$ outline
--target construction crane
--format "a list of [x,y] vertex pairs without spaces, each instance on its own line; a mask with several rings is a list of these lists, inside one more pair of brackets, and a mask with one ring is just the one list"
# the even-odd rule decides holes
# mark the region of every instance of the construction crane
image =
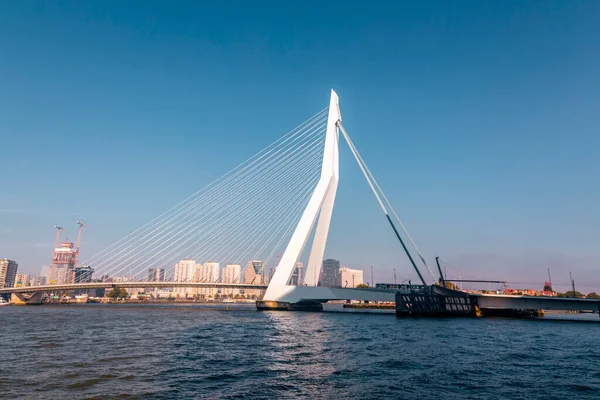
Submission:
[[77,224],[79,226],[77,242],[76,247],[75,257],[74,264],[74,269],[77,265],[77,264],[79,253],[80,246],[82,233],[84,227],[88,227],[83,220],[79,220],[78,219]]
[[51,266],[50,277],[50,284],[54,283],[53,277],[54,275],[54,269],[56,261],[55,251],[58,246],[60,237],[60,233],[62,229],[64,228],[56,225],[54,227],[57,231],[56,235],[55,244],[53,252],[52,262]]

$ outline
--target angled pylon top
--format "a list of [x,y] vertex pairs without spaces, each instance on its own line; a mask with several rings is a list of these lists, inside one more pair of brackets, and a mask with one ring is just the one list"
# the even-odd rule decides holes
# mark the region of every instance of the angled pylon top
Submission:
[[331,108],[334,108],[335,114],[336,117],[337,115],[336,121],[337,123],[337,120],[342,120],[342,118],[339,106],[339,98],[336,92],[332,88],[331,92],[330,101],[330,117],[331,115]]
[[321,176],[293,234],[266,292],[264,299],[268,301],[282,301],[291,289],[287,284],[303,251],[309,237],[318,218],[318,222],[313,241],[305,276],[305,286],[317,286],[320,274],[325,247],[338,184],[339,174],[338,129],[337,123],[341,120],[338,94],[332,89],[331,93],[322,163]]

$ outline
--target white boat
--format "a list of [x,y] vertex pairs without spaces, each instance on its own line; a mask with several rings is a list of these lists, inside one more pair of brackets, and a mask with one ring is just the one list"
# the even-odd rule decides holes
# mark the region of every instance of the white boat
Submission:
[[75,302],[78,303],[87,303],[88,301],[88,295],[86,294],[82,295],[76,295],[75,298]]
[[0,297],[0,306],[3,306],[11,304],[5,300],[3,299],[5,298]]

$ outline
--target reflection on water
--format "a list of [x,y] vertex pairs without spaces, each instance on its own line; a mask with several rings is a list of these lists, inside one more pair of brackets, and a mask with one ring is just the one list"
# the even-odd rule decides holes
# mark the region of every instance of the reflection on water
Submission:
[[258,312],[250,306],[223,306],[167,305],[127,306],[79,305],[75,306],[10,307],[0,308],[0,397],[43,399],[70,398],[152,398],[169,399],[192,398],[415,398],[424,399],[457,398],[600,398],[599,348],[600,324],[490,319],[397,319],[392,315],[374,315],[351,313]]

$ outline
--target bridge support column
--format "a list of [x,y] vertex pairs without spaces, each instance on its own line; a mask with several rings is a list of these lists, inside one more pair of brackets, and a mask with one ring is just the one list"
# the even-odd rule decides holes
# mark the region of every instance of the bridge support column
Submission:
[[43,292],[39,291],[40,292],[28,293],[11,293],[11,303],[15,305],[42,305],[42,298]]
[[260,300],[256,302],[257,310],[262,311],[274,310],[287,311],[323,311],[323,307],[322,303],[318,302],[303,302],[295,303],[272,301],[264,300]]

